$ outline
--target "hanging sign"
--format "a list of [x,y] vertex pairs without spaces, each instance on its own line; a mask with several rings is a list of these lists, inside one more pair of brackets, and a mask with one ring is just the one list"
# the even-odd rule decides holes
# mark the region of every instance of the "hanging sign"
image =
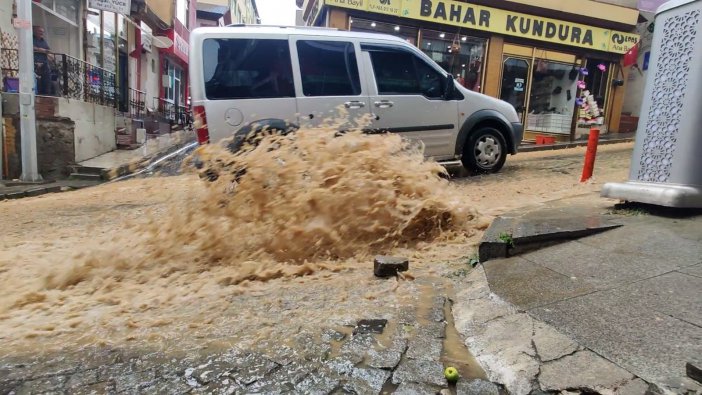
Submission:
[[89,0],[89,7],[95,9],[126,15],[129,15],[131,11],[131,0]]
[[635,45],[638,40],[639,35],[586,25],[477,5],[451,0],[325,0],[325,4],[340,7],[376,13],[388,14],[406,18],[484,31],[571,46],[586,48],[594,50],[624,54]]
[[153,39],[152,30],[147,24],[142,21],[140,24],[141,30],[141,39],[142,47],[145,51],[150,52],[152,51],[152,47]]

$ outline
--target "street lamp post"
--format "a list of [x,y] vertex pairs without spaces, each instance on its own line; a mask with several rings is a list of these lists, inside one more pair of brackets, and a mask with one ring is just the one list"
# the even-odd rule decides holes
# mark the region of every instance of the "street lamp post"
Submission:
[[32,1],[17,1],[17,17],[19,21],[17,25],[19,50],[20,105],[21,149],[22,166],[21,181],[36,182],[43,180],[38,172],[36,134],[35,99],[35,84],[34,61],[32,30]]

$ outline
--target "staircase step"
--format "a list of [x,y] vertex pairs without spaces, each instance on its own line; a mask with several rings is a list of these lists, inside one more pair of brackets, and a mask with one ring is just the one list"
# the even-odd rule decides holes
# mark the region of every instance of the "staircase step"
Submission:
[[73,173],[69,175],[69,179],[72,180],[84,180],[99,181],[103,179],[102,175],[100,174],[78,173]]
[[76,173],[81,174],[85,174],[102,175],[105,169],[99,167],[95,167],[76,165],[69,165],[68,168],[69,172],[72,174]]

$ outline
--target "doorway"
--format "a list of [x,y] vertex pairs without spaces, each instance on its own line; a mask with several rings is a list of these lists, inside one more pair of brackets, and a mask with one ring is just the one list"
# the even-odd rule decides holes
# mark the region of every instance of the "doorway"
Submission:
[[524,140],[533,140],[539,135],[549,135],[555,137],[560,141],[566,141],[573,138],[575,117],[577,113],[578,84],[582,60],[572,54],[510,44],[504,44],[500,99],[509,102],[515,109],[524,127]]
[[531,67],[531,59],[517,58],[519,57],[504,56],[503,61],[502,82],[501,86],[500,99],[509,103],[514,107],[518,114],[522,124],[526,124],[526,112],[529,75]]

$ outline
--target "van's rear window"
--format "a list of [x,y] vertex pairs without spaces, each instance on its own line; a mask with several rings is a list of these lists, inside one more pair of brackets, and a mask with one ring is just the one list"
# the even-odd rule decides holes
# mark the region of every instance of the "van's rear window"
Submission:
[[285,97],[294,97],[295,95],[288,41],[284,40],[264,39],[205,39],[203,45],[203,65],[206,97],[212,100],[241,99],[255,99]]

